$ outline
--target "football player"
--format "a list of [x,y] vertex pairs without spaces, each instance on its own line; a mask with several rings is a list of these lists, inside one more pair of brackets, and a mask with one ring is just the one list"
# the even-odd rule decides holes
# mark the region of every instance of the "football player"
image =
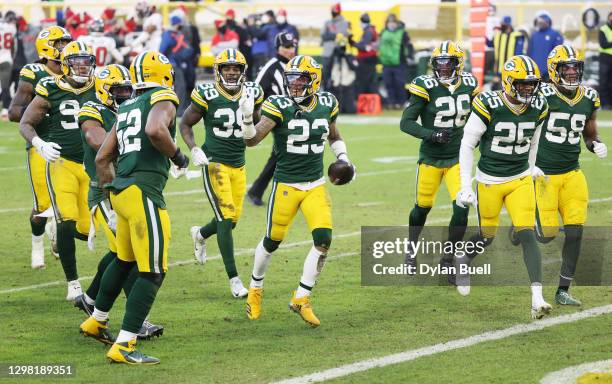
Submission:
[[[102,276],[107,267],[117,256],[117,251],[115,234],[116,226],[116,215],[112,208],[110,202],[97,180],[95,164],[95,156],[107,133],[112,127],[116,120],[117,109],[119,105],[130,98],[132,93],[132,87],[129,72],[124,66],[113,64],[103,68],[95,77],[95,85],[98,102],[89,101],[82,106],[78,118],[83,137],[84,163],[85,169],[91,181],[89,191],[88,205],[92,215],[93,224],[90,229],[89,235],[91,247],[97,226],[101,227],[106,235],[109,251],[99,262],[96,274],[86,292],[75,299],[75,306],[85,312],[88,317],[92,315]],[[163,334],[163,326],[151,324],[146,318],[137,337],[145,339]],[[138,269],[133,266],[128,279],[122,287],[127,297],[138,275]]]
[[[476,203],[480,233],[470,240],[489,245],[496,235],[501,209],[505,204],[523,251],[523,255],[531,284],[532,297],[531,314],[533,318],[540,318],[551,311],[551,307],[542,297],[542,272],[541,257],[534,231],[535,219],[535,193],[532,178],[541,127],[548,113],[547,101],[538,92],[541,76],[536,63],[529,57],[520,55],[511,57],[504,65],[502,73],[502,91],[480,93],[472,102],[472,112],[465,126],[460,149],[460,165],[461,187],[456,200],[461,207]],[[473,151],[478,143],[481,156],[476,169],[477,195],[472,188],[472,168],[474,157]],[[469,275],[457,274],[457,288],[460,294],[469,295]],[[469,263],[475,254],[456,259],[458,264]]]
[[[14,122],[20,121],[27,106],[35,96],[35,87],[40,80],[46,77],[62,74],[60,55],[62,50],[72,39],[68,31],[58,26],[53,26],[43,29],[38,35],[36,41],[36,47],[39,58],[37,62],[25,65],[20,72],[16,93],[9,107],[9,119]],[[27,162],[27,167],[33,198],[33,207],[30,217],[32,239],[31,268],[45,268],[43,236],[46,227],[51,243],[53,254],[58,257],[55,239],[56,232],[55,221],[50,219],[47,224],[47,218],[37,216],[51,207],[51,203],[45,173],[46,162],[39,152],[26,140]],[[43,140],[48,140],[50,122],[44,116],[42,121],[34,127],[38,136]]]
[[[170,221],[163,195],[171,161],[184,173],[190,161],[175,144],[176,122],[176,109],[180,101],[173,90],[174,74],[172,66],[168,58],[156,51],[145,51],[138,55],[130,66],[130,75],[134,90],[134,97],[122,103],[117,110],[117,121],[105,139],[96,156],[96,170],[99,184],[110,190],[110,201],[117,215],[116,236],[117,258],[110,262],[103,275],[92,316],[82,323],[80,327],[82,333],[112,346],[106,355],[111,361],[129,364],[144,365],[159,364],[159,359],[145,355],[136,349],[137,335],[153,303],[167,271],[167,260],[170,235]],[[109,312],[134,266],[138,268],[139,273],[127,299],[125,313],[121,330],[115,340],[107,329]],[[114,159],[117,163],[115,173],[113,163]]]
[[596,111],[600,106],[600,100],[597,91],[581,84],[584,65],[581,53],[569,45],[559,45],[552,50],[547,61],[548,73],[552,84],[542,84],[541,93],[547,98],[550,114],[543,126],[534,173],[537,208],[536,227],[538,240],[545,243],[552,240],[557,234],[559,229],[559,214],[562,218],[565,237],[563,246],[559,285],[555,297],[556,304],[565,305],[581,305],[580,301],[569,294],[569,287],[574,276],[577,262],[580,252],[583,228],[587,216],[588,190],[585,177],[579,166],[580,144],[580,134],[583,136],[587,149],[603,160],[607,155],[607,147],[598,137],[596,122]]
[[[433,70],[433,75],[422,75],[413,80],[408,89],[411,94],[409,106],[404,110],[400,125],[401,130],[421,140],[416,182],[416,203],[409,216],[409,239],[414,242],[418,240],[428,214],[434,203],[440,184],[444,180],[452,202],[453,212],[449,226],[449,241],[454,243],[463,239],[468,220],[468,207],[461,207],[454,201],[461,184],[459,170],[459,149],[463,133],[463,128],[470,112],[471,101],[478,92],[477,79],[469,73],[463,72],[464,60],[464,51],[453,41],[444,41],[434,49],[430,62]],[[406,264],[416,266],[416,256],[413,250],[406,255]],[[445,254],[441,262],[445,267],[452,266],[453,254]]]
[[263,279],[273,252],[278,248],[298,210],[302,211],[311,232],[313,244],[305,260],[302,276],[298,287],[290,301],[289,308],[298,314],[312,327],[320,326],[320,322],[313,311],[310,300],[311,292],[326,260],[332,239],[331,201],[326,190],[323,172],[323,154],[326,139],[337,158],[350,164],[347,154],[347,148],[336,126],[336,119],[338,115],[338,100],[329,92],[317,92],[321,82],[321,66],[310,56],[298,55],[285,65],[284,78],[288,96],[269,96],[262,106],[262,117],[256,127],[253,123],[253,95],[244,94],[240,102],[243,116],[243,136],[247,146],[255,146],[271,132],[274,138],[274,148],[278,157],[270,200],[268,206],[266,235],[256,248],[252,276],[247,301],[247,315],[252,321],[260,318],[263,290]]
[[[259,108],[263,100],[263,91],[259,85],[251,82],[245,82],[247,67],[246,58],[237,49],[226,49],[217,55],[214,66],[215,82],[200,85],[191,93],[191,104],[186,110],[181,120],[180,129],[184,141],[191,150],[193,164],[203,167],[204,187],[214,213],[213,219],[203,227],[195,226],[191,228],[191,236],[194,242],[194,252],[196,260],[203,264],[206,259],[205,240],[215,234],[229,280],[232,295],[237,298],[247,296],[248,292],[239,278],[234,257],[234,247],[232,233],[241,215],[246,188],[245,146],[240,125],[243,116],[238,102],[244,93],[252,95],[255,100],[256,111],[253,116],[256,122],[259,118]],[[196,146],[192,127],[203,118],[207,138],[201,148]]]
[[116,43],[113,38],[104,35],[104,21],[100,19],[93,19],[88,26],[89,35],[80,35],[77,40],[81,41],[87,45],[91,46],[96,58],[96,66],[101,69],[101,68],[109,64],[113,61],[117,63],[123,63],[123,57],[116,47]]
[[[49,192],[57,226],[57,246],[62,265],[68,284],[67,300],[73,300],[82,293],[78,277],[75,250],[75,238],[86,241],[90,226],[90,218],[87,199],[90,180],[83,166],[83,147],[78,121],[78,113],[82,104],[96,99],[93,74],[95,66],[95,60],[91,48],[80,42],[70,42],[62,51],[60,56],[62,75],[42,78],[35,87],[36,95],[26,109],[20,122],[20,130],[23,137],[34,146],[46,161],[46,175]],[[48,129],[48,140],[41,139],[35,128],[43,122]]]

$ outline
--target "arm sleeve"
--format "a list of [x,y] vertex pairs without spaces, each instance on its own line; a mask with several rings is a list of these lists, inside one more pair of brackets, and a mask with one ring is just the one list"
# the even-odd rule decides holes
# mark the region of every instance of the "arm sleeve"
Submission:
[[542,127],[544,123],[542,121],[537,127],[531,140],[530,145],[530,149],[529,156],[528,160],[530,169],[531,169],[535,166],[537,155],[538,148],[541,132]]
[[460,148],[459,157],[461,184],[462,188],[471,186],[472,170],[474,159],[474,150],[480,139],[486,130],[486,123],[476,114],[472,112],[464,128],[464,132]]
[[371,43],[373,39],[373,34],[371,30],[371,28],[367,28],[364,32],[362,36],[360,41],[354,44],[354,46],[360,50],[366,50],[367,45]]
[[420,139],[426,140],[430,138],[432,131],[424,128],[417,121],[417,120],[427,103],[425,99],[414,95],[412,95],[410,99],[410,104],[404,111],[400,123],[400,128],[403,132]]

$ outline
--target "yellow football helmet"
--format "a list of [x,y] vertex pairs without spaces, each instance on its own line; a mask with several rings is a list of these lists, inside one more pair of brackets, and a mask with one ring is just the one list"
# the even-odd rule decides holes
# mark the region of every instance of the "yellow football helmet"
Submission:
[[[229,48],[224,50],[217,55],[214,62],[214,69],[215,81],[224,88],[231,91],[239,90],[246,78],[246,73],[248,66],[244,55],[236,49]],[[240,75],[234,78],[229,78],[227,79],[222,75],[221,70],[223,66],[229,66],[234,65],[240,67]]]
[[447,39],[434,48],[430,61],[433,72],[436,79],[445,84],[452,84],[457,80],[463,70],[465,62],[465,54],[462,48],[456,43]]
[[117,64],[112,64],[103,68],[95,77],[96,96],[101,103],[115,110],[116,110],[121,103],[131,97],[132,89],[132,85],[128,69],[121,65]]
[[512,97],[522,103],[527,104],[531,103],[538,91],[541,79],[539,68],[535,62],[527,56],[523,55],[516,55],[507,60],[503,68],[501,75],[503,92],[507,95]]
[[84,43],[79,41],[72,41],[62,49],[60,57],[62,73],[77,83],[84,84],[91,80],[94,74],[95,66],[95,57],[92,48]]
[[50,60],[60,61],[61,52],[64,46],[72,40],[70,33],[64,28],[57,26],[51,26],[43,29],[38,35],[35,44],[39,58]]
[[322,73],[322,67],[312,57],[304,55],[297,55],[285,65],[284,76],[285,87],[288,95],[297,103],[300,103],[312,96],[318,91],[321,83]]
[[[556,85],[569,90],[574,90],[581,84],[584,67],[584,60],[581,53],[568,44],[563,44],[555,47],[548,56],[547,63],[548,74],[552,82]],[[571,73],[565,73],[569,70]]]
[[140,53],[132,62],[130,66],[130,74],[134,90],[156,87],[164,87],[173,89],[174,73],[172,65],[167,57],[159,52],[150,50]]

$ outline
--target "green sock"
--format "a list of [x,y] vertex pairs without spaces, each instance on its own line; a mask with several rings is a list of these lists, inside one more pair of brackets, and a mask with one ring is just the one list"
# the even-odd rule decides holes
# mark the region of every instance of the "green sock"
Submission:
[[521,243],[525,265],[526,265],[529,277],[531,283],[542,282],[542,270],[541,255],[533,229],[526,229],[518,232],[516,234]]
[[224,264],[229,279],[238,276],[234,256],[234,248],[232,232],[233,222],[227,219],[217,222],[217,242]]
[[560,275],[570,281],[574,277],[578,259],[580,254],[581,245],[583,230],[583,225],[564,225],[565,238],[562,253],[562,263],[560,273]]
[[204,226],[200,228],[200,233],[205,239],[217,233],[217,221],[214,217],[209,223]]
[[67,281],[78,280],[78,275],[77,271],[75,242],[74,235],[76,231],[76,221],[64,221],[57,224],[57,246],[60,259]]
[[135,282],[138,277],[139,273],[137,266],[134,264],[128,275],[127,279],[124,282],[122,288],[127,298],[130,294]]
[[[149,278],[144,278],[141,273],[136,280],[128,297],[126,304],[126,310],[121,329],[130,332],[137,333],[139,332],[143,322],[147,316],[154,301],[161,282],[161,279],[158,285]],[[156,275],[151,272],[146,275]]]
[[33,214],[30,217],[31,233],[35,236],[40,236],[44,234],[45,232],[45,227],[47,220],[47,218],[41,217],[34,217]]
[[96,300],[95,307],[104,312],[109,312],[121,290],[122,286],[132,269],[135,269],[135,262],[124,262],[115,257],[107,267],[101,279],[100,286]]
[[100,287],[100,282],[103,275],[105,271],[108,266],[118,255],[110,250],[106,255],[105,254],[99,262],[96,274],[93,279],[89,287],[86,292],[87,296],[95,301]]
[[423,227],[426,221],[427,216],[431,208],[424,208],[419,206],[415,204],[414,208],[411,210],[409,218],[409,241],[417,241],[421,233]]
[[449,225],[449,241],[454,243],[463,239],[467,227],[468,219],[469,208],[462,208],[457,205],[454,200],[452,203],[453,209],[453,213]]

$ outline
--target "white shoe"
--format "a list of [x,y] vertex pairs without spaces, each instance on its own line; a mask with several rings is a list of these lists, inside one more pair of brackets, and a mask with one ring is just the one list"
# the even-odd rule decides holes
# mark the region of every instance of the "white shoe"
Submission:
[[242,282],[239,277],[235,277],[231,279],[230,280],[230,286],[232,294],[234,298],[243,298],[247,296],[248,295],[248,291],[244,286]]
[[531,315],[532,319],[540,319],[547,315],[551,312],[552,308],[552,306],[546,302],[542,299],[543,300],[538,300],[536,301],[532,300],[531,313]]
[[73,301],[79,296],[83,294],[81,286],[79,281],[78,280],[68,281],[68,289],[66,299],[68,301]]
[[468,256],[462,257],[455,257],[455,267],[457,272],[456,275],[456,287],[457,291],[460,295],[465,296],[469,295],[471,290],[470,281],[470,277],[469,273],[465,274],[460,273],[461,269],[461,265],[467,263],[469,266]]
[[44,259],[44,247],[43,236],[36,236],[32,235],[32,240],[31,263],[31,269],[43,269],[46,267]]
[[200,228],[199,226],[193,226],[190,230],[191,237],[194,243],[194,256],[199,264],[206,264],[206,246],[204,238],[198,240],[198,235]]
[[54,218],[50,218],[52,219],[48,220],[45,226],[45,232],[47,235],[51,244],[51,249],[53,256],[57,259],[59,259],[59,254],[57,250],[57,239],[56,222]]

